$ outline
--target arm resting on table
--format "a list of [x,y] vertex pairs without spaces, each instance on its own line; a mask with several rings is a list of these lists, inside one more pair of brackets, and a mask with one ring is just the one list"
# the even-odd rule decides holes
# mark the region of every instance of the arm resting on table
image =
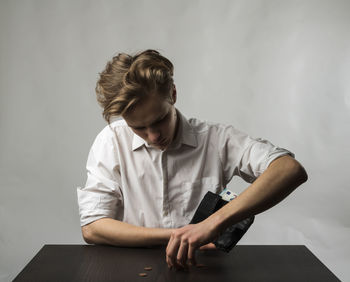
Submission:
[[105,244],[119,246],[127,246],[131,247],[144,246],[167,244],[171,235],[172,229],[140,227],[110,218],[103,218],[82,227],[82,233],[85,241],[90,244]]

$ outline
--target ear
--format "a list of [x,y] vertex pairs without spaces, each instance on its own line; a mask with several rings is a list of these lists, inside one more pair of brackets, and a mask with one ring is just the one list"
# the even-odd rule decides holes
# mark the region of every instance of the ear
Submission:
[[177,95],[176,88],[175,84],[173,84],[172,97],[172,104],[175,104],[177,99]]

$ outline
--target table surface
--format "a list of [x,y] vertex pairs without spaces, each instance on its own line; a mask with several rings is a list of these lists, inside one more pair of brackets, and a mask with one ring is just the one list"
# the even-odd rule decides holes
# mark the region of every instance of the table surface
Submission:
[[[13,281],[160,281],[199,281],[203,282],[210,281],[220,282],[225,281],[270,281],[294,281],[318,281],[341,281],[304,246],[298,245],[238,245],[229,254],[221,251],[197,251],[197,263],[204,264],[202,268],[191,266],[187,272],[183,271],[169,270],[165,261],[165,247],[147,248],[125,248],[97,245],[45,245]],[[145,266],[153,267],[151,271],[144,271]],[[138,276],[143,272],[147,272],[147,277]]]

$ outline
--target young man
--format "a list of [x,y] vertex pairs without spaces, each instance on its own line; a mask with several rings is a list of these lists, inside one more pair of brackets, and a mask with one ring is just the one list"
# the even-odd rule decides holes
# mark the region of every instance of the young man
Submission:
[[[87,243],[106,244],[121,246],[145,246],[161,244],[167,244],[166,259],[169,267],[181,268],[194,261],[195,250],[201,247],[212,247],[211,242],[227,227],[241,220],[264,211],[281,201],[297,187],[308,179],[304,169],[295,159],[291,152],[273,145],[266,140],[254,139],[231,126],[207,123],[196,119],[186,119],[175,107],[177,95],[173,79],[173,66],[170,61],[152,49],[133,56],[121,53],[108,63],[101,75],[96,87],[97,99],[104,110],[103,114],[109,125],[104,128],[96,138],[90,151],[87,163],[88,178],[84,188],[78,188],[78,199],[83,237]],[[238,175],[251,184],[243,193],[205,220],[197,224],[188,224],[207,190],[217,193],[223,190],[234,175]],[[111,118],[119,116],[124,119],[111,122]]]

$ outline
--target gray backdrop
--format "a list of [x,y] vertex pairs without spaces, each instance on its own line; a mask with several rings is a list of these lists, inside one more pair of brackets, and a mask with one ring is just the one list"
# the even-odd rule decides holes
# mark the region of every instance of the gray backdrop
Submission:
[[[175,81],[178,92],[177,106],[185,115],[233,125],[255,137],[263,137],[280,146],[291,150],[308,171],[309,180],[282,203],[257,217],[256,222],[241,243],[246,244],[304,244],[343,281],[350,281],[349,200],[348,170],[350,127],[350,1],[155,1],[0,1],[0,7],[0,75],[0,178],[1,182],[0,215],[0,281],[7,281],[15,277],[44,244],[82,244],[75,187],[86,184],[85,165],[89,149],[96,135],[105,125],[95,98],[94,89],[98,74],[112,56],[118,52],[134,52],[149,48],[156,48],[172,60],[175,66]],[[229,187],[240,193],[248,185],[235,178]]]

